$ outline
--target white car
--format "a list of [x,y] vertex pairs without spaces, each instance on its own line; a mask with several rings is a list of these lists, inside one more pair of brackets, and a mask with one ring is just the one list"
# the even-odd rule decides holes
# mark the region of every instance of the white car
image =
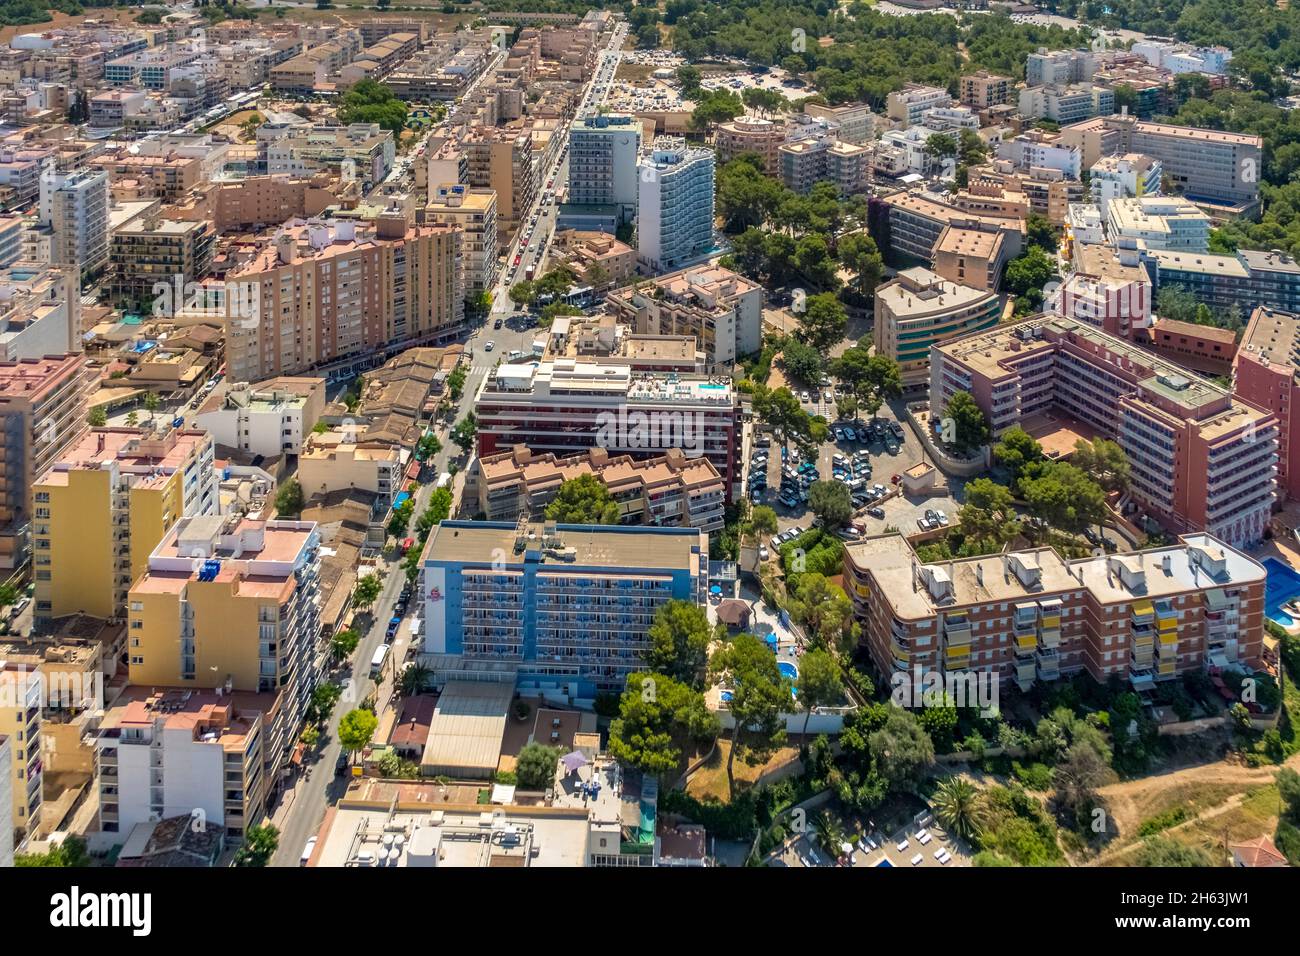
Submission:
[[759,559],[762,561],[766,561],[769,559],[770,553],[766,546],[760,546],[759,551]]
[[310,859],[317,843],[317,836],[313,835],[307,841],[302,852],[300,863],[301,866],[306,866]]
[[492,351],[495,347],[495,342],[490,340],[484,345],[484,351]]
[[949,524],[949,518],[943,510],[937,510],[936,514],[939,525],[946,526]]

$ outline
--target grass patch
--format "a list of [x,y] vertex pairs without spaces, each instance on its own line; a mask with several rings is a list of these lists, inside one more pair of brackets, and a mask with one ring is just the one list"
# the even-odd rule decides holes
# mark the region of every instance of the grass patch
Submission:
[[[699,800],[715,799],[724,803],[729,800],[729,792],[726,767],[731,747],[731,740],[719,739],[713,754],[705,764],[692,775],[685,788],[689,795]],[[739,792],[751,786],[763,776],[786,767],[798,760],[798,747],[781,747],[764,765],[752,766],[738,758],[733,768]]]

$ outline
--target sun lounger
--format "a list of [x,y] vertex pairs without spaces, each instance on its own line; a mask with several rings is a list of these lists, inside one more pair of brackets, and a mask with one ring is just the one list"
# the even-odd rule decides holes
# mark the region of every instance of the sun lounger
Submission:
[[948,851],[944,850],[943,855],[939,859],[940,865],[945,865],[952,860],[952,856]]
[[904,838],[898,842],[896,847],[897,851],[901,853],[905,851],[909,847],[909,843],[908,839]]
[[917,833],[916,838],[920,844],[925,845],[932,841],[932,837],[928,831],[923,830]]
[[916,866],[920,864],[923,860],[923,856],[921,853],[917,853],[910,861],[912,866]]
[[934,851],[933,855],[936,860],[942,860],[942,858],[946,852],[943,848],[941,848]]

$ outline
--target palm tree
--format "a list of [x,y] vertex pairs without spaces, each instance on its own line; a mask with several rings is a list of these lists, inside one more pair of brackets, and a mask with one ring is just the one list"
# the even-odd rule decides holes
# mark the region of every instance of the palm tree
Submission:
[[983,827],[985,816],[985,809],[981,793],[968,779],[949,777],[938,784],[931,802],[937,819],[948,831],[964,839],[969,839],[979,834]]
[[824,810],[814,821],[814,828],[817,841],[830,856],[838,858],[842,850],[842,845],[845,841],[844,831],[839,821]]
[[414,696],[423,692],[432,675],[431,669],[421,664],[414,664],[402,672],[400,682],[401,692],[404,697]]

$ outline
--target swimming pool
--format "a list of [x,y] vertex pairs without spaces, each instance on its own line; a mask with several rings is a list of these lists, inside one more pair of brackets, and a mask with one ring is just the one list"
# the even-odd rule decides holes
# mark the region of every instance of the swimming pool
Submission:
[[734,699],[734,694],[730,691],[723,691],[720,696],[722,702],[729,702]]
[[1281,610],[1283,606],[1300,595],[1300,574],[1284,563],[1273,557],[1268,557],[1262,562],[1266,572],[1265,612],[1267,617],[1283,627],[1290,627],[1295,623],[1290,615]]
[[779,661],[778,666],[781,676],[789,679],[793,681],[798,679],[798,670],[795,664],[787,661]]

